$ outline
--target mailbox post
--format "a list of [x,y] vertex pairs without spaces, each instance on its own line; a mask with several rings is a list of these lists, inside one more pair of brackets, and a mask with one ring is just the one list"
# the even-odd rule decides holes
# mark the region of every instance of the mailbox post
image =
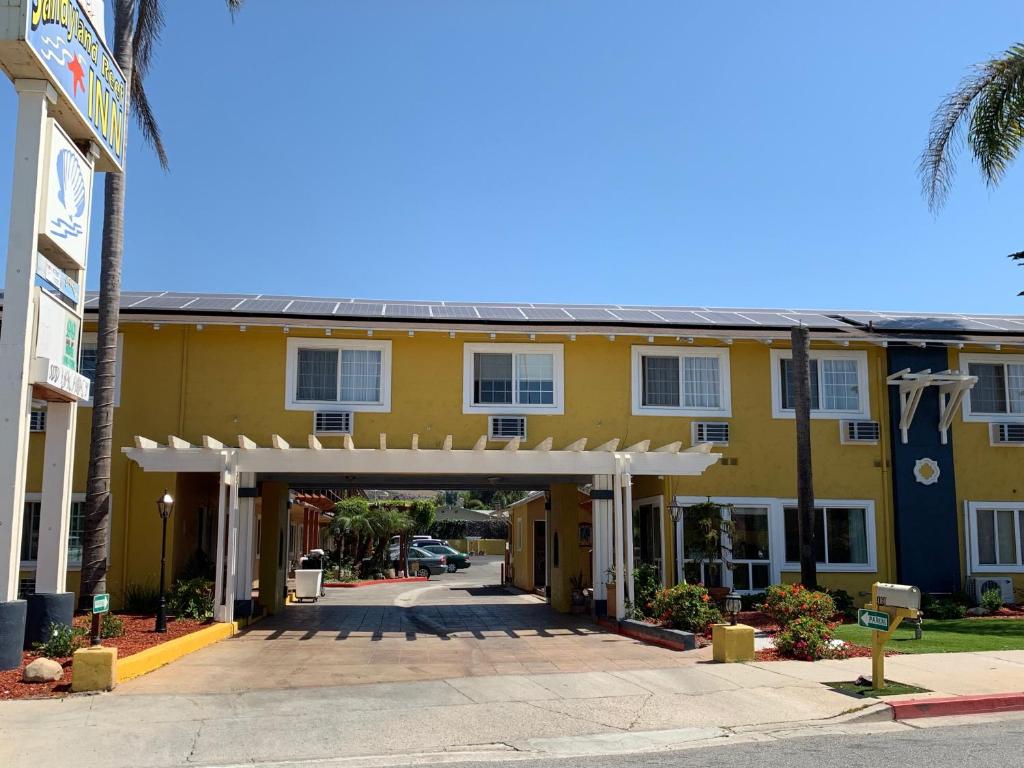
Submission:
[[872,600],[865,608],[858,611],[858,624],[873,630],[872,639],[872,687],[876,690],[884,689],[884,647],[886,643],[904,619],[917,618],[920,614],[920,590],[915,586],[881,583],[872,584]]

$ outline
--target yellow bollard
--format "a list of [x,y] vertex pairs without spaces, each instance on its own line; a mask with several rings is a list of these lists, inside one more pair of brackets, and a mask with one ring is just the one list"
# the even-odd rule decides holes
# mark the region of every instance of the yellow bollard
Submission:
[[754,644],[754,629],[748,625],[713,624],[712,629],[713,659],[717,662],[731,663],[736,662],[753,661],[755,657]]

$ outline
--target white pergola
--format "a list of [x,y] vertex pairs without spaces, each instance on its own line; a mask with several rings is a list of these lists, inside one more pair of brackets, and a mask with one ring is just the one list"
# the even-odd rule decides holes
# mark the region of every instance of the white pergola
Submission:
[[942,444],[948,443],[948,432],[956,411],[960,406],[966,393],[977,383],[978,377],[956,371],[947,370],[939,373],[933,373],[929,368],[915,373],[907,368],[887,376],[887,384],[898,387],[900,407],[899,426],[903,445],[908,442],[908,432],[924,391],[930,386],[938,386],[939,398],[939,420],[938,425]]
[[[419,435],[412,435],[411,448],[388,448],[386,433],[381,433],[377,448],[356,448],[350,436],[343,437],[343,448],[324,448],[316,436],[309,435],[306,448],[294,448],[279,435],[272,435],[270,447],[261,446],[244,435],[238,436],[236,448],[207,435],[199,446],[172,435],[165,445],[137,435],[134,447],[121,449],[146,472],[211,472],[219,476],[218,529],[216,555],[215,620],[233,621],[235,594],[247,594],[252,582],[251,561],[254,533],[254,498],[240,497],[239,486],[252,487],[258,474],[289,475],[333,475],[471,476],[588,477],[595,491],[593,503],[594,574],[601,574],[613,566],[616,574],[630,574],[620,581],[629,590],[616,590],[615,616],[623,617],[625,599],[633,600],[633,546],[623,546],[632,528],[632,476],[699,476],[722,456],[711,451],[711,444],[700,444],[684,450],[679,440],[652,450],[647,439],[620,450],[616,438],[587,451],[588,438],[581,438],[560,449],[554,449],[552,437],[526,449],[516,437],[500,449],[487,449],[488,436],[480,436],[473,449],[454,449],[452,435],[446,436],[440,448],[419,448]],[[604,583],[595,579],[595,599],[608,599]]]

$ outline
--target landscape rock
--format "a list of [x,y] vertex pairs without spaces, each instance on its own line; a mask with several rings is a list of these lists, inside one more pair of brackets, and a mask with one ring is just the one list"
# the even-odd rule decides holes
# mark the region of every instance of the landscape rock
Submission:
[[37,683],[58,681],[63,678],[63,667],[57,662],[53,660],[45,658],[38,658],[25,667],[23,674],[23,682]]
[[978,607],[973,607],[967,610],[967,614],[973,616],[984,616],[989,615],[989,611],[983,607],[977,606]]

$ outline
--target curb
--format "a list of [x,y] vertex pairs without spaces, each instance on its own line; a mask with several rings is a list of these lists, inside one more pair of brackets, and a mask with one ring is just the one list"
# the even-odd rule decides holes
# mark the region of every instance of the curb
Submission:
[[909,699],[900,701],[886,702],[892,710],[894,721],[931,717],[994,713],[1016,711],[1024,711],[1024,692],[997,694],[971,695],[951,697],[920,699]]
[[349,582],[328,582],[323,585],[326,588],[355,588],[378,585],[418,582],[424,582],[428,580],[426,577],[401,577],[403,578],[385,579],[369,580]]

